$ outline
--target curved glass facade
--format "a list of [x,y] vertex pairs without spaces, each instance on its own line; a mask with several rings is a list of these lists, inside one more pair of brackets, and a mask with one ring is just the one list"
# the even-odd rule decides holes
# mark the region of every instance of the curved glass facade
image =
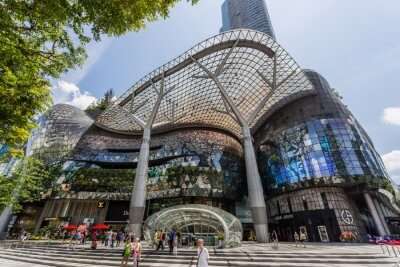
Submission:
[[297,188],[308,187],[318,184],[322,185],[337,184],[349,185],[366,184],[376,187],[390,188],[390,181],[381,158],[375,149],[369,137],[341,100],[339,95],[331,88],[326,80],[319,74],[311,70],[305,71],[317,92],[306,96],[301,96],[281,108],[269,116],[255,134],[256,145],[258,152],[258,164],[262,178],[265,191],[272,194]]
[[309,179],[325,177],[337,177],[339,181],[344,182],[347,176],[366,175],[378,177],[387,177],[380,158],[353,121],[339,118],[333,118],[331,119],[314,119],[282,131],[277,133],[270,134],[267,142],[260,146],[260,155],[259,166],[263,176],[275,186],[298,182]]
[[83,111],[75,107],[64,104],[57,104],[47,113],[39,118],[38,124],[38,128],[33,131],[27,146],[27,155],[31,155],[34,154],[47,162],[53,162],[63,160],[66,156],[70,156],[72,151],[82,135],[92,124],[93,120]]

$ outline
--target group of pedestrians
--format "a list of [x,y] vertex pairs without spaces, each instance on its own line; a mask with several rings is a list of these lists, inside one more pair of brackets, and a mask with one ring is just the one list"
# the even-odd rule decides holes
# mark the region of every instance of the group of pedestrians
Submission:
[[129,239],[125,237],[127,236],[125,232],[121,230],[117,232],[115,232],[111,229],[112,230],[108,231],[105,233],[104,246],[108,246],[112,248],[116,247],[120,247],[121,243],[122,242],[126,239]]
[[[299,242],[305,249],[307,239],[308,239],[306,231],[304,229],[300,229],[300,231],[299,232],[295,231],[293,235],[293,238],[295,242],[295,246],[297,247],[299,246]],[[270,238],[272,243],[272,247],[276,249],[278,248],[279,241],[278,240],[278,235],[276,231],[275,230],[270,234]]]
[[87,238],[89,234],[87,230],[75,230],[70,233],[66,231],[65,230],[64,237],[64,241],[69,239],[69,247],[73,249],[75,246],[76,245],[81,245],[79,244],[85,245],[86,243]]
[[[121,267],[127,267],[129,263],[131,257],[133,262],[133,267],[139,267],[139,263],[141,262],[142,258],[142,246],[139,238],[127,238],[125,242],[124,248],[122,254]],[[208,249],[204,245],[204,240],[200,238],[197,242],[197,267],[208,267],[209,258],[209,254]],[[171,254],[176,253],[177,245],[178,244],[174,241],[177,240],[177,233],[174,229],[167,234],[162,231],[158,231],[159,241],[162,241],[162,235],[165,234],[165,237],[168,237],[168,242]],[[164,246],[158,244],[157,251],[160,248],[164,248]]]
[[303,245],[304,249],[306,247],[305,243],[307,240],[307,235],[305,231],[303,230],[301,230],[299,235],[297,232],[298,231],[295,231],[294,236],[295,244],[297,248],[299,242]]
[[126,238],[125,243],[122,255],[121,267],[127,267],[129,262],[130,257],[132,257],[134,267],[138,267],[141,260],[142,248],[142,246],[139,238]]
[[[154,246],[156,247],[156,251],[163,250],[165,249],[165,243],[167,243],[169,248],[169,253],[177,256],[178,252],[178,246],[180,242],[181,238],[181,234],[174,229],[170,230],[172,231],[166,232],[162,230],[157,230],[154,235]],[[208,267],[209,253],[207,249],[204,245],[204,239],[198,239],[196,243],[197,243],[197,267]]]
[[[124,244],[124,242],[128,241],[128,240],[132,242],[135,238],[135,234],[131,232],[127,233],[126,232],[122,230],[118,231],[113,231],[111,228],[111,230],[104,232],[104,238],[101,239],[103,246],[112,248],[117,247],[119,247]],[[97,248],[98,236],[102,233],[98,231],[93,231],[91,235],[91,238],[92,242],[91,246],[92,250]]]
[[161,249],[164,250],[165,248],[165,242],[169,243],[168,244],[170,254],[172,254],[177,255],[178,251],[178,247],[179,241],[181,238],[181,234],[174,229],[171,230],[171,231],[167,233],[162,230],[157,230],[154,235],[154,244],[156,248],[157,251]]

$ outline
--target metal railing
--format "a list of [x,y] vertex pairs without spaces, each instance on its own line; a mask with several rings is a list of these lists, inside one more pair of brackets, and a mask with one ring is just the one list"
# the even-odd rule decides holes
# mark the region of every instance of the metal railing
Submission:
[[386,256],[397,258],[396,259],[397,262],[396,262],[393,267],[400,267],[400,246],[393,245],[387,244],[380,244],[381,249],[383,254]]

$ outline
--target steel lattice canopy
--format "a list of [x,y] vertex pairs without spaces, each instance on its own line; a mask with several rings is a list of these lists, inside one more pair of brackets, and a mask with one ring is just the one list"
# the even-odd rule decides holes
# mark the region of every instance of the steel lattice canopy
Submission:
[[203,41],[181,55],[150,73],[137,82],[112,105],[99,116],[96,122],[98,126],[114,132],[133,134],[141,134],[142,130],[132,117],[133,113],[138,118],[145,120],[149,117],[157,98],[157,94],[153,87],[159,88],[164,80],[165,89],[171,92],[162,99],[153,127],[153,132],[160,132],[174,128],[194,126],[209,127],[222,129],[241,137],[241,129],[229,107],[224,101],[218,88],[212,79],[209,79],[203,69],[196,64],[195,60],[212,72],[217,73],[219,80],[238,109],[251,127],[255,126],[262,116],[270,111],[279,103],[296,94],[313,91],[313,87],[301,68],[284,49],[269,36],[260,32],[244,29],[240,29],[222,33]]

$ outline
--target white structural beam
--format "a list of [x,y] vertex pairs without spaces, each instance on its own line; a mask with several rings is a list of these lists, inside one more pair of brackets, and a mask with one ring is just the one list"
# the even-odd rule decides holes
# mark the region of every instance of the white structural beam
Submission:
[[378,212],[372,199],[372,198],[368,192],[364,192],[364,197],[368,207],[370,213],[372,217],[377,231],[380,236],[384,236],[386,234],[385,231],[384,227],[380,218]]
[[386,222],[384,214],[381,206],[377,198],[374,199],[374,204],[376,208],[381,221],[386,234],[387,235],[391,235],[390,230]]
[[248,120],[249,124],[253,123],[257,117],[257,116],[262,110],[265,106],[268,101],[277,90],[284,84],[294,75],[297,73],[297,69],[292,72],[287,76],[279,83],[277,83],[276,68],[276,60],[274,60],[274,69],[273,82],[271,82],[259,71],[257,71],[257,72],[263,80],[270,88],[270,89],[266,96],[263,98],[250,115]]
[[218,78],[227,61],[228,58],[239,41],[237,41],[227,54],[220,65],[217,68],[215,73],[214,73],[208,69],[192,56],[192,59],[207,75],[209,79],[213,80],[219,90],[223,100],[226,105],[227,112],[229,112],[228,107],[234,114],[241,128],[243,137],[243,142],[248,190],[248,194],[250,202],[250,206],[252,213],[253,222],[258,242],[268,242],[268,222],[263,189],[260,176],[258,169],[254,147],[250,130],[248,123],[231,98]]
[[12,207],[10,206],[6,206],[2,211],[0,217],[0,240],[2,240],[6,238],[7,236],[7,232],[9,223],[12,217]]
[[149,118],[145,122],[139,118],[135,114],[131,114],[132,118],[143,130],[143,134],[142,143],[140,148],[139,157],[136,170],[134,185],[130,201],[129,218],[129,230],[134,233],[136,237],[140,238],[142,231],[142,226],[144,215],[146,199],[146,186],[148,171],[148,165],[150,149],[151,129],[153,125],[163,97],[173,89],[167,91],[163,90],[165,86],[164,75],[158,89],[151,80],[152,86],[157,95],[157,98]]

